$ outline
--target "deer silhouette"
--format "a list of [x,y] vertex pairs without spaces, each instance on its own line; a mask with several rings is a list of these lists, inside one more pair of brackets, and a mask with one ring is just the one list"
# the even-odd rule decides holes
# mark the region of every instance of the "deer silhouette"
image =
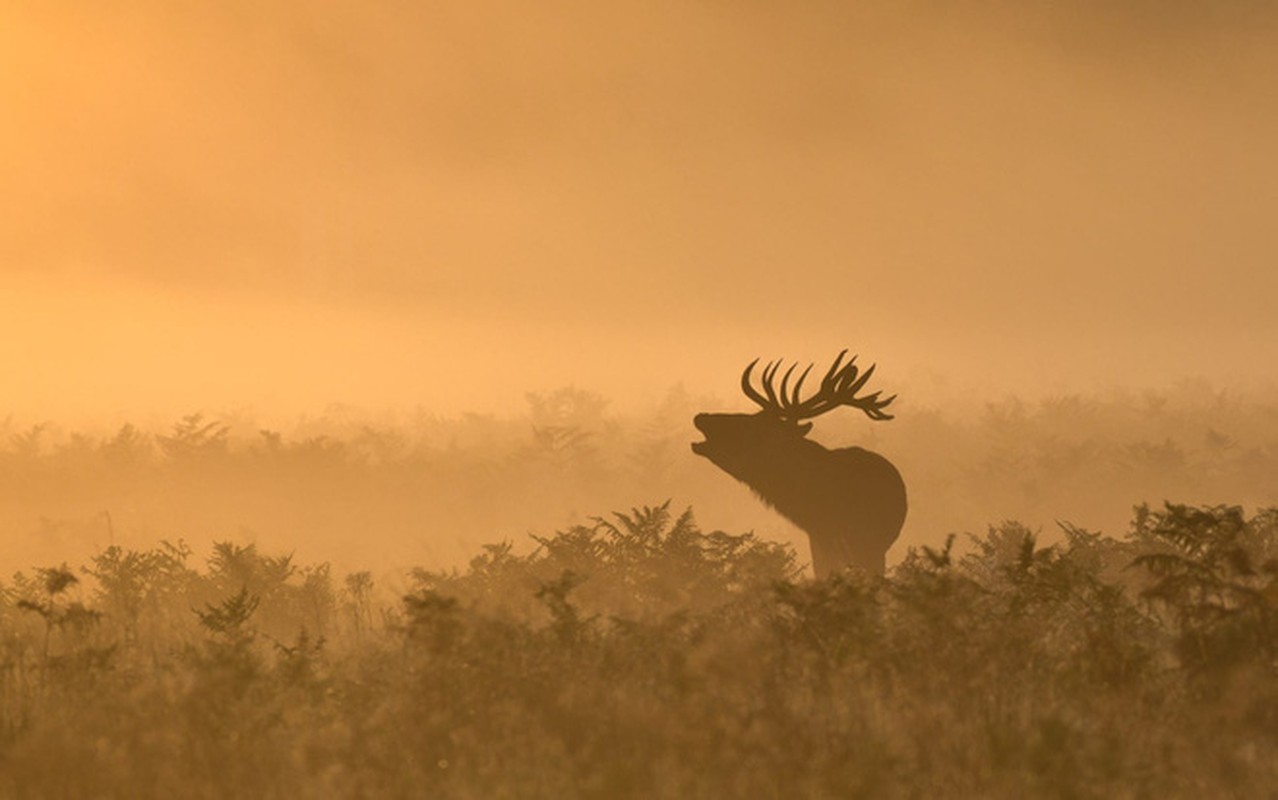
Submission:
[[844,405],[860,409],[874,421],[893,419],[884,410],[897,396],[879,400],[880,391],[861,397],[857,396],[875,370],[874,364],[861,373],[855,365],[856,355],[843,364],[847,349],[840,353],[812,396],[801,400],[801,387],[813,368],[810,363],[790,389],[790,382],[799,364],[792,364],[783,374],[779,387],[774,386],[783,361],[770,362],[762,371],[762,392],[753,387],[751,375],[759,359],[750,363],[742,374],[741,387],[746,396],[761,407],[755,414],[707,413],[695,415],[694,424],[706,439],[692,444],[692,450],[750,487],[757,496],[809,534],[814,572],[819,580],[850,565],[878,575],[884,572],[886,552],[898,537],[907,509],[905,486],[897,469],[884,457],[856,446],[831,450],[805,437],[813,425],[805,421]]

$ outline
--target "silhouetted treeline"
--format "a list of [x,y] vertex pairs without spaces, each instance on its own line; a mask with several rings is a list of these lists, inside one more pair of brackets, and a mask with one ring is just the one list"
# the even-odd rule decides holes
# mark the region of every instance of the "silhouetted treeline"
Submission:
[[751,535],[706,531],[667,504],[597,517],[540,538],[527,556],[498,544],[482,549],[463,571],[416,570],[402,598],[386,598],[366,572],[337,575],[327,565],[300,567],[292,558],[220,542],[200,561],[180,542],[143,550],[109,547],[78,568],[63,564],[22,573],[0,585],[0,797],[586,797],[633,798],[950,797],[1269,797],[1278,778],[1278,507],[1248,515],[1236,507],[1140,507],[1126,534],[1116,538],[1065,525],[1060,543],[1047,547],[1025,526],[1005,522],[980,537],[912,551],[884,579],[850,572],[819,582],[797,581],[794,552]]
[[[303,546],[316,557],[377,571],[414,565],[459,566],[481,543],[545,532],[598,508],[623,507],[638,497],[666,497],[697,507],[702,518],[724,529],[753,530],[765,539],[793,543],[807,563],[806,537],[690,451],[694,413],[731,404],[675,391],[646,414],[612,415],[605,397],[568,388],[528,398],[527,413],[514,417],[405,415],[383,420],[336,408],[325,418],[301,420],[287,431],[264,429],[243,415],[193,415],[153,430],[128,425],[95,434],[60,431],[50,424],[0,431],[0,557],[23,563],[81,555],[113,543],[150,547],[162,539],[227,540],[284,550]],[[902,471],[912,500],[906,526],[888,561],[896,564],[910,545],[939,546],[949,532],[980,531],[989,520],[1015,519],[1051,538],[1057,519],[1108,532],[1124,528],[1134,503],[1172,498],[1195,503],[1229,503],[1251,508],[1278,502],[1271,476],[1278,473],[1278,395],[1246,398],[1188,382],[1170,391],[1061,396],[1047,401],[936,399],[930,406],[908,391],[896,402],[897,418],[888,425],[870,423],[857,414],[830,413],[816,436],[829,446],[864,445],[890,458]]]

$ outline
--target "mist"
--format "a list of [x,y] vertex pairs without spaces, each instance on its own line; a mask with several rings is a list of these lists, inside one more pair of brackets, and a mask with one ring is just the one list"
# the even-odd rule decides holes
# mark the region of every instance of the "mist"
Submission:
[[85,11],[54,3],[8,10],[0,93],[14,118],[3,145],[4,393],[7,407],[33,416],[168,413],[249,405],[277,416],[330,403],[516,412],[525,393],[575,382],[617,399],[655,398],[675,384],[730,394],[741,365],[759,355],[821,360],[848,346],[883,364],[883,376],[928,395],[938,378],[958,394],[1048,393],[1111,385],[1164,386],[1190,376],[1229,386],[1264,381],[1278,341],[1269,307],[1274,291],[1278,110],[1270,100],[1277,13],[1259,4],[1094,4],[1067,11],[988,3],[900,8],[815,3],[799,11],[763,3],[529,7],[495,4],[383,4],[376,13],[332,4],[225,4],[197,11],[144,3]]

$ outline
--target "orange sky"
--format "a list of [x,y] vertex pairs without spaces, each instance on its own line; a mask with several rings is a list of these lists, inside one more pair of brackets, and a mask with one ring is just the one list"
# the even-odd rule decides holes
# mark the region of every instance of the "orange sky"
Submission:
[[574,381],[611,397],[657,395],[676,382],[730,396],[741,364],[759,354],[823,360],[847,345],[882,363],[884,379],[927,393],[931,375],[966,375],[947,384],[954,391],[1077,391],[1100,383],[1165,384],[1193,374],[1224,383],[1271,379],[1278,346],[1273,300],[1278,294],[1278,8],[1264,3],[1081,2],[1028,11],[1023,3],[749,3],[302,2],[179,4],[150,0],[95,5],[0,0],[0,283],[0,412],[63,418],[251,406],[282,414],[314,410],[331,401],[458,410],[518,409],[524,392]]

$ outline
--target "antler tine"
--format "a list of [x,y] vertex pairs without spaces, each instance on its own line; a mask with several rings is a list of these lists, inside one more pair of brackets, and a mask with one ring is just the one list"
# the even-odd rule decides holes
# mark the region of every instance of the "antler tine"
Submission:
[[839,387],[839,392],[853,395],[863,387],[872,375],[877,365],[873,364],[858,377],[855,369],[853,370],[848,379],[843,385]]
[[[839,371],[842,360],[849,350],[843,349],[838,355],[823,379],[822,384],[823,390],[830,381],[834,380],[836,375]],[[855,355],[851,361],[855,362]]]
[[776,394],[773,384],[775,377],[777,371],[782,363],[781,359],[768,364],[763,373],[763,386],[768,398],[770,407],[776,410],[780,410],[782,406]]
[[878,399],[882,391],[877,391],[865,397],[857,399],[864,411],[874,419],[890,419],[894,417],[886,413],[882,410],[896,398],[895,394],[883,400]]
[[796,408],[801,406],[800,397],[801,389],[804,381],[815,365],[810,363],[806,369],[801,373],[797,381],[790,399],[790,408]]
[[860,370],[856,363],[856,356],[854,355],[843,367],[837,374],[832,381],[832,388],[837,392],[846,391],[847,387],[859,377]]
[[788,386],[790,380],[794,372],[798,365],[797,362],[790,366],[784,374],[782,380],[779,394],[782,408],[787,409],[794,405],[794,400],[791,395]]
[[757,365],[760,359],[757,358],[750,363],[742,374],[741,383],[741,387],[746,396],[754,402],[762,407],[766,408],[768,404],[767,399],[754,388],[750,380],[753,368]]
[[897,395],[893,395],[881,401],[876,399],[881,392],[875,392],[874,394],[866,398],[867,401],[872,400],[872,404],[869,404],[865,410],[866,414],[875,420],[889,420],[894,418],[894,415],[888,414],[882,410],[890,404],[896,399]]

